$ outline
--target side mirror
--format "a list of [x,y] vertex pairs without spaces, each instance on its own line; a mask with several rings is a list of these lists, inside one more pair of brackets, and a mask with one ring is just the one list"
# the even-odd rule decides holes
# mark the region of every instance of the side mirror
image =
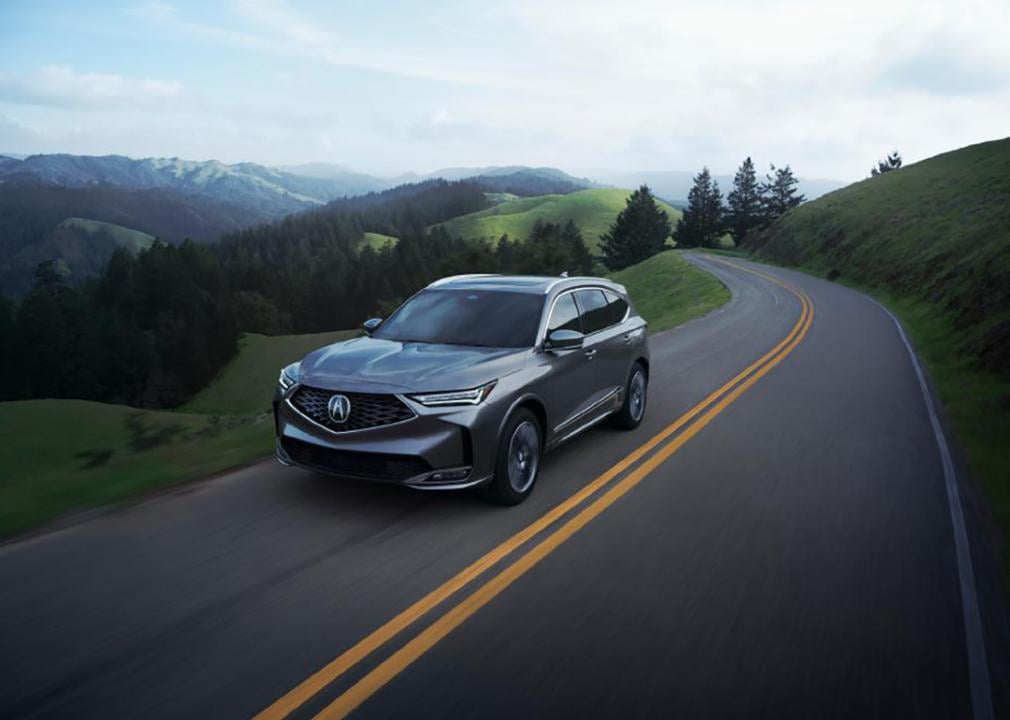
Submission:
[[550,333],[544,344],[544,350],[564,350],[577,349],[583,347],[584,335],[577,331],[565,329],[559,329]]
[[363,323],[363,327],[367,335],[371,335],[379,326],[383,320],[382,318],[372,318],[367,320]]

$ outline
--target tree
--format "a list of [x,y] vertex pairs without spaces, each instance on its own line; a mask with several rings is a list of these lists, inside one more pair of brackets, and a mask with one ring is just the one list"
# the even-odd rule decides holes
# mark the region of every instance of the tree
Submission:
[[688,195],[688,207],[678,221],[675,236],[678,246],[689,247],[711,247],[716,245],[722,231],[722,197],[717,182],[713,180],[707,166],[694,179],[694,184]]
[[508,274],[513,272],[515,260],[514,244],[509,239],[507,234],[503,234],[498,241],[495,253],[496,257],[496,261],[500,272]]
[[755,167],[751,158],[747,157],[736,172],[733,183],[733,189],[727,196],[728,206],[727,223],[736,245],[740,245],[746,242],[747,236],[760,226],[762,221],[762,202],[761,191],[757,180]]
[[761,188],[764,221],[769,224],[773,222],[788,211],[805,201],[805,196],[796,192],[798,181],[788,164],[783,168],[777,168],[771,164],[771,170]]
[[626,202],[626,206],[619,214],[606,233],[601,236],[601,247],[605,263],[610,270],[619,270],[642,261],[664,249],[667,239],[671,233],[671,224],[668,216],[657,204],[651,191],[647,185],[642,185],[639,189],[633,192]]
[[522,273],[556,275],[566,271],[572,274],[590,274],[592,266],[592,258],[577,226],[570,220],[563,227],[558,224],[537,220],[525,242],[519,244],[515,247],[517,268]]
[[871,169],[871,176],[877,176],[898,169],[902,166],[902,159],[899,152],[896,150],[887,156],[884,160],[878,161],[877,165]]

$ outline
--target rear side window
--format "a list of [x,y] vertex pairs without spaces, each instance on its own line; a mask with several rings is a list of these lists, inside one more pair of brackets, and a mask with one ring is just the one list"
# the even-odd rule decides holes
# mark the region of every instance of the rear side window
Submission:
[[575,294],[581,311],[583,328],[583,332],[587,335],[605,328],[613,324],[606,299],[602,291],[597,289],[577,290]]
[[607,300],[611,318],[611,322],[615,324],[623,321],[628,311],[628,304],[624,299],[612,292],[605,291],[605,295]]
[[582,332],[582,328],[577,307],[572,293],[567,293],[560,296],[554,306],[548,322],[547,332],[548,336],[555,330],[573,330],[578,332]]

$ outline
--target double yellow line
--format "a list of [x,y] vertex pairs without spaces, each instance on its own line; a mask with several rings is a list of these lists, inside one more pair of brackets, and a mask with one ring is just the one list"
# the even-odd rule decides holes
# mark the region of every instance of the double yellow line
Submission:
[[[806,335],[813,321],[813,304],[803,291],[773,276],[710,256],[711,260],[764,278],[786,289],[798,298],[802,307],[800,317],[787,336],[769,351],[676,420],[580,490],[375,630],[258,714],[255,720],[279,720],[287,717],[321,691],[436,607],[511,555],[529,541],[594,495],[611,481],[659,446],[658,450],[605,492],[545,537],[542,541],[438,618],[430,625],[359,680],[315,716],[322,719],[342,718],[347,715],[573,535],[632,489],[794,350]],[[664,446],[664,441],[684,429]]]

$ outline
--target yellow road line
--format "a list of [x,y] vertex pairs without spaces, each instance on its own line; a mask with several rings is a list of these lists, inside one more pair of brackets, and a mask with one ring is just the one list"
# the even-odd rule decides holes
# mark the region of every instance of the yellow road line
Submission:
[[[581,489],[526,527],[507,539],[470,565],[372,632],[255,716],[255,720],[282,720],[369,655],[461,589],[499,563],[527,542],[583,502],[702,412],[708,406],[774,356],[796,337],[812,312],[805,298],[774,278],[775,283],[788,289],[800,298],[802,309],[800,317],[787,336],[770,350],[673,422]],[[756,274],[756,271],[726,263],[735,268]]]
[[[636,486],[656,468],[677,451],[754,384],[787,357],[804,338],[813,322],[813,304],[800,332],[782,352],[724,397],[678,436],[520,558],[442,616],[426,629],[366,675],[316,716],[316,720],[335,720],[346,716],[465,621],[577,532]],[[806,305],[809,301],[797,290],[789,288]]]

